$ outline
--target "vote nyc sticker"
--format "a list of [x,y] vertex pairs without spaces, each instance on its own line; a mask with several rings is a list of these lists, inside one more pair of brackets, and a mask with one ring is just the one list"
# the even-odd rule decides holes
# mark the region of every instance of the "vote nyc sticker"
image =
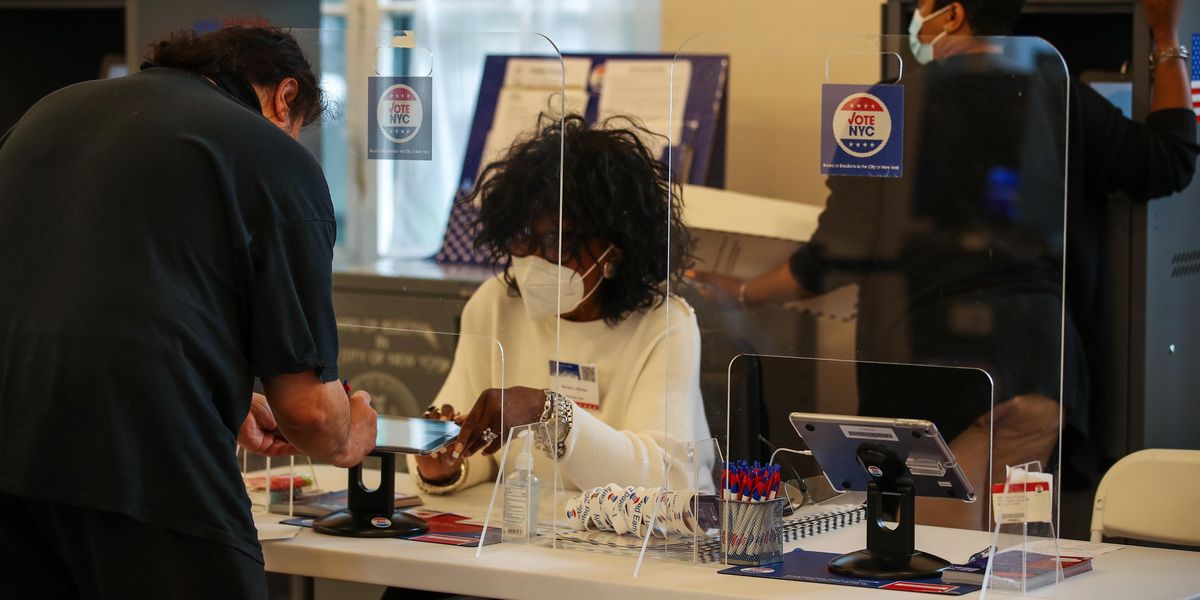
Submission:
[[831,175],[885,177],[902,177],[904,86],[884,84],[870,85],[826,84],[822,86],[821,173]]
[[372,77],[368,80],[370,107],[368,122],[368,160],[432,160],[432,77]]

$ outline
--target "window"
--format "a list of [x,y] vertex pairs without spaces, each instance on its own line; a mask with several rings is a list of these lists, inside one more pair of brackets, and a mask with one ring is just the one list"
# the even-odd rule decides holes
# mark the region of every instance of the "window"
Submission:
[[[378,60],[393,73],[404,73],[406,64],[385,64],[389,60],[405,60],[405,52],[377,58],[371,44],[359,44],[358,56],[346,41],[354,31],[415,31],[420,46],[420,31],[538,32],[548,36],[562,52],[659,52],[659,8],[657,0],[322,0],[320,68],[324,88],[335,107],[367,106],[367,102],[354,102],[353,94],[366,94],[365,86],[347,85],[347,70],[355,60],[359,66],[372,65]],[[338,220],[338,262],[367,265],[381,258],[429,257],[438,251],[457,187],[484,56],[490,53],[544,52],[544,48],[523,47],[513,35],[514,44],[501,48],[493,45],[477,52],[466,49],[442,56],[433,94],[438,97],[438,74],[452,73],[460,90],[470,90],[470,101],[441,105],[436,122],[444,136],[435,130],[434,154],[435,176],[412,177],[414,166],[398,161],[377,163],[361,172],[348,163],[349,144],[354,143],[345,124],[359,122],[353,114],[343,114],[333,126],[321,128],[320,155],[329,183]],[[397,181],[405,181],[402,206],[396,199]],[[350,202],[358,194],[366,194],[368,202]],[[369,185],[357,180],[366,172]]]

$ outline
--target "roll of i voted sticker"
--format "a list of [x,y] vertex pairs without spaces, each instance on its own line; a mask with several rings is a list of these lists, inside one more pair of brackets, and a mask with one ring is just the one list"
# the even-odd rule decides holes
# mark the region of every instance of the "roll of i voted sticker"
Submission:
[[585,529],[585,525],[582,513],[581,505],[583,494],[572,498],[566,503],[565,512],[565,517],[570,527],[574,529],[581,530]]
[[624,489],[614,483],[611,483],[604,488],[604,493],[602,497],[601,506],[605,519],[605,529],[617,531],[617,523],[623,515],[618,514],[620,506],[620,499],[624,493]]
[[579,510],[580,514],[579,518],[581,525],[580,529],[585,531],[589,529],[592,522],[591,517],[591,508],[590,497],[596,490],[592,489],[583,492],[579,498]]
[[591,524],[592,528],[602,531],[608,529],[607,524],[607,518],[601,505],[604,496],[607,492],[606,488],[601,487],[594,489],[592,494],[589,495],[588,501]]
[[629,503],[631,499],[636,492],[636,488],[631,486],[622,490],[622,494],[617,504],[615,515],[612,519],[613,530],[619,534],[628,533],[630,528],[629,507]]

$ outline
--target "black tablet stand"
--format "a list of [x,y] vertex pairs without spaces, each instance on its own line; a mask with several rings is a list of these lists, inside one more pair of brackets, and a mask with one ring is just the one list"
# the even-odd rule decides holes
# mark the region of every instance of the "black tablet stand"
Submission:
[[314,520],[313,529],[320,533],[339,536],[372,538],[391,537],[424,533],[428,530],[428,525],[423,519],[395,509],[394,491],[395,483],[395,454],[373,451],[369,455],[381,457],[381,470],[380,486],[373,491],[367,489],[362,480],[362,463],[348,469],[348,501],[346,510],[338,511]]
[[[906,467],[893,452],[877,445],[863,444],[858,449],[858,458],[864,467],[876,477],[868,485],[868,497],[866,506],[867,548],[839,556],[830,561],[828,567],[831,572],[845,576],[889,580],[904,580],[937,577],[950,563],[944,559],[915,549],[915,489]],[[894,530],[887,527],[885,520],[899,524]]]

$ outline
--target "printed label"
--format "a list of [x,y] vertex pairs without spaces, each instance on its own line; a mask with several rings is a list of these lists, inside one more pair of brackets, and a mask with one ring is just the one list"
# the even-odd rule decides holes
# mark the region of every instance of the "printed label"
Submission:
[[960,587],[955,585],[925,583],[906,581],[897,581],[882,586],[878,589],[883,589],[904,591],[930,593],[944,593],[952,591]]
[[821,174],[884,177],[898,177],[902,176],[904,90],[903,86],[886,84],[868,85],[824,84],[822,88],[821,158]]
[[504,531],[505,535],[517,538],[524,538],[528,536],[528,517],[527,508],[529,501],[529,490],[522,485],[505,486],[503,510]]
[[1052,502],[1051,483],[1044,481],[994,485],[992,497],[994,519],[997,524],[1044,522],[1050,522],[1052,515]]
[[372,77],[368,79],[369,96],[373,104],[368,118],[368,160],[432,160],[432,77]]
[[899,441],[892,428],[882,427],[852,426],[839,425],[840,428],[846,438],[872,440],[876,440]]
[[392,521],[385,517],[375,517],[370,520],[372,525],[378,528],[387,528],[392,525]]

